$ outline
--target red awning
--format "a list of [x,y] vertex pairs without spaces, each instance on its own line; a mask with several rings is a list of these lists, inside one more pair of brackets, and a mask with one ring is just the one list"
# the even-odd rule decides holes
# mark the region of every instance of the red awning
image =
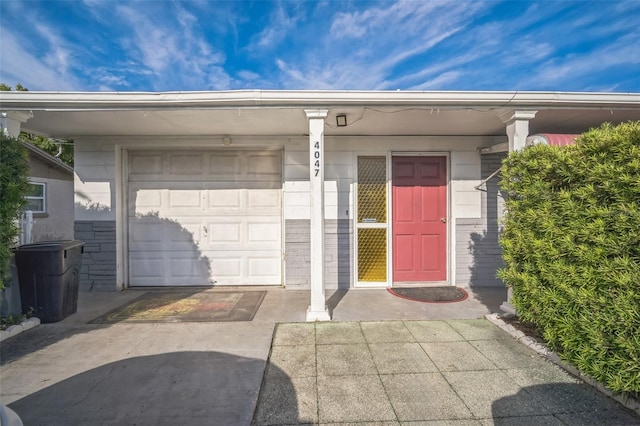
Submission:
[[529,143],[532,144],[545,143],[549,145],[558,146],[562,146],[571,145],[575,143],[575,139],[581,135],[577,134],[535,134],[527,138]]

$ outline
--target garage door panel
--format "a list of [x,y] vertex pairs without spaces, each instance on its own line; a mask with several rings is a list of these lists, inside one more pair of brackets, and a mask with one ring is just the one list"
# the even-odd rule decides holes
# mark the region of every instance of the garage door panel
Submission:
[[247,232],[247,244],[254,246],[261,246],[268,245],[272,248],[276,248],[281,238],[281,231],[279,223],[268,223],[256,221],[250,221],[246,224]]
[[209,278],[209,265],[206,259],[190,257],[173,256],[169,259],[170,271],[171,276],[178,278],[180,280],[197,280],[203,284],[208,282]]
[[248,260],[249,275],[252,277],[256,277],[267,278],[279,273],[279,265],[280,261],[278,257],[272,256],[268,256],[260,257],[257,255],[249,259]]
[[212,257],[210,261],[212,275],[215,279],[224,283],[223,279],[230,278],[241,278],[242,274],[242,256],[230,254],[226,253],[228,257],[221,258],[221,253],[211,253]]
[[221,213],[229,210],[234,213],[242,210],[243,206],[243,195],[240,190],[228,189],[218,189],[220,190],[208,189],[207,194],[208,204],[207,202],[208,211],[213,212]]
[[176,155],[169,155],[169,174],[173,177],[191,177],[203,174],[204,168],[203,157],[198,154],[192,154],[188,155],[184,154]]
[[218,178],[217,180],[224,181],[234,177],[239,174],[238,171],[242,170],[241,158],[238,154],[228,153],[217,153],[207,155],[209,162],[208,174],[213,178]]
[[207,260],[201,257],[196,253],[187,253],[180,251],[175,252],[169,251],[164,252],[130,253],[130,274],[132,282],[135,282],[137,286],[162,286],[166,285],[166,276],[173,277],[172,285],[210,285],[209,265]]
[[143,259],[138,259],[132,257],[130,267],[132,277],[141,278],[148,278],[161,279],[164,275],[163,267],[164,259],[160,258],[153,258],[147,256]]
[[158,231],[156,224],[152,222],[145,222],[141,220],[129,221],[129,244],[148,243],[158,244],[163,242],[164,233]]
[[157,209],[161,208],[162,204],[162,192],[154,189],[148,190],[139,190],[135,192],[130,192],[130,199],[135,199],[135,204],[132,203],[131,208],[136,207],[142,211],[147,211],[151,209]]
[[281,239],[281,227],[279,218],[261,217],[254,216],[250,217],[232,218],[223,216],[216,218],[210,218],[204,226],[207,230],[206,235],[201,241],[201,247],[205,249],[243,250],[243,248],[259,250],[279,250]]
[[242,243],[242,223],[220,222],[209,222],[208,227],[208,235],[203,244],[213,245],[224,244],[236,244],[239,248]]
[[163,157],[161,154],[153,153],[135,153],[130,156],[129,166],[131,171],[129,179],[133,181],[140,179],[147,179],[162,176],[163,174]]
[[185,208],[192,209],[196,208],[201,210],[203,209],[203,205],[202,201],[203,197],[202,191],[198,190],[172,190],[168,192],[167,207],[172,211],[176,208]]
[[281,214],[281,152],[233,151],[218,152],[196,151],[187,153],[167,152],[130,153],[129,217],[130,286],[165,285],[205,285],[213,281],[218,285],[258,285],[281,284],[281,257],[282,237]]
[[249,257],[240,252],[228,251],[204,251],[202,256],[210,261],[211,273],[211,277],[219,285],[276,285],[280,284],[280,273],[281,265],[280,257],[276,255],[271,251],[256,251]]
[[268,153],[266,154],[251,154],[247,156],[247,167],[246,174],[250,177],[259,177],[262,179],[280,180],[281,159],[279,153],[274,153],[272,154]]
[[141,244],[148,243],[148,247],[143,248],[146,250],[178,250],[179,248],[169,246],[172,244],[179,244],[181,249],[184,249],[192,246],[201,240],[202,227],[199,221],[195,222],[184,219],[182,220],[173,220],[169,218],[161,218],[153,216],[145,217],[131,218],[129,222],[130,245],[132,250],[137,250]]

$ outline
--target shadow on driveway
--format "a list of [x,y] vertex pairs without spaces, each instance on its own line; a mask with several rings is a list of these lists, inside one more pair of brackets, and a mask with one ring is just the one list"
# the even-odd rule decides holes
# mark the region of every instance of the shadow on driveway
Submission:
[[[12,403],[10,407],[19,414],[25,425],[133,424],[138,425],[209,425],[213,424],[244,425],[250,424],[258,396],[260,382],[266,361],[216,352],[194,352],[173,352],[164,354],[131,358],[103,365],[74,376],[50,386]],[[296,395],[290,380],[281,380],[282,398],[295,401]]]
[[546,384],[526,386],[512,396],[500,398],[492,403],[492,414],[494,425],[504,426],[527,425],[577,425],[640,425],[640,418],[632,413],[627,411],[586,384],[566,383],[551,383]]

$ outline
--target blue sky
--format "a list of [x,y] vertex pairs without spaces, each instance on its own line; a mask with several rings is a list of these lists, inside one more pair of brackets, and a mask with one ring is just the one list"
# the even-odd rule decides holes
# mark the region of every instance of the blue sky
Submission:
[[640,92],[640,1],[612,1],[425,1],[415,0],[383,1],[119,1],[99,0],[69,1],[22,1],[4,0],[0,2],[0,81],[13,87],[17,82],[32,90],[89,91],[168,91],[258,89],[446,90],[536,90]]

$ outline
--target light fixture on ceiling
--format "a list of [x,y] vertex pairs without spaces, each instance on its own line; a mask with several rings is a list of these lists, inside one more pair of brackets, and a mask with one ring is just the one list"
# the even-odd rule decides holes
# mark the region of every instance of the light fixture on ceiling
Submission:
[[347,119],[346,114],[340,114],[336,115],[336,122],[338,127],[343,127],[347,126]]

